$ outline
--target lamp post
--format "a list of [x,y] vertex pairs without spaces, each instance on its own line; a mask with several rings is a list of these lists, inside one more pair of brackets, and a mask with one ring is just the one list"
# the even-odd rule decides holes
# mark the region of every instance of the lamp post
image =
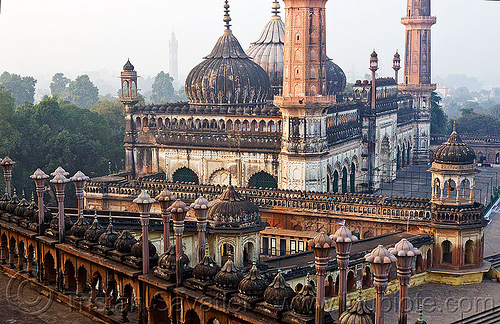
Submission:
[[73,181],[75,188],[76,196],[78,200],[78,216],[83,211],[84,207],[83,205],[84,191],[85,182],[89,180],[90,178],[80,171],[78,171],[74,176],[69,179]]
[[182,282],[182,275],[183,270],[182,268],[181,259],[183,254],[182,241],[182,237],[184,230],[184,222],[186,214],[190,207],[186,205],[183,201],[177,199],[168,209],[172,216],[173,222],[174,232],[176,236],[176,284],[178,288]]
[[384,324],[384,314],[383,303],[384,295],[388,285],[388,277],[392,263],[396,261],[396,259],[383,245],[379,245],[375,249],[365,256],[365,260],[369,263],[370,261],[374,276],[374,286],[376,290],[375,320],[375,324]]
[[352,235],[351,231],[343,225],[334,233],[336,234],[329,236],[335,243],[337,256],[337,260],[339,271],[339,308],[338,315],[340,319],[341,314],[346,311],[347,282],[347,272],[352,244],[358,240],[357,236]]
[[16,162],[12,161],[7,155],[0,163],[2,167],[5,181],[6,185],[6,193],[7,193],[9,200],[11,197],[11,189],[12,169],[13,167]]
[[325,284],[325,279],[328,262],[331,249],[334,244],[333,240],[325,233],[321,232],[313,239],[308,242],[308,246],[313,250],[315,257],[315,264],[317,279],[317,292],[316,301],[315,324],[324,324]]
[[197,220],[198,236],[198,244],[199,242],[198,251],[198,262],[201,262],[205,254],[205,234],[207,226],[207,221],[208,209],[213,206],[210,202],[201,195],[191,206],[195,211],[196,216]]
[[[64,199],[65,195],[64,192],[66,184],[71,180],[67,179],[63,173],[57,173],[55,172],[51,174],[55,177],[50,181],[54,186],[56,190],[56,197],[58,202],[59,220],[58,218],[59,232],[59,243],[64,243],[65,230],[64,207]],[[43,206],[39,207],[43,209]]]
[[395,72],[395,81],[397,85],[398,83],[398,71],[399,71],[401,67],[400,63],[401,63],[400,55],[399,54],[397,50],[396,52],[393,59],[393,68]]
[[45,186],[45,181],[50,177],[44,173],[39,167],[34,173],[34,174],[30,176],[35,182],[38,201],[38,221],[39,225],[38,229],[39,235],[44,235],[44,207],[43,196],[46,189]]
[[376,101],[376,94],[375,73],[378,69],[378,59],[377,54],[374,50],[370,57],[370,70],[372,71],[371,98],[370,112],[369,116],[368,135],[368,149],[369,153],[368,162],[368,189],[369,193],[373,193],[373,179],[374,175],[373,172],[375,161],[375,123]]
[[410,280],[412,267],[415,256],[420,255],[420,251],[411,244],[408,240],[404,238],[396,244],[394,248],[389,249],[389,252],[396,257],[397,261],[396,261],[399,285],[400,285],[399,296],[399,307],[398,324],[407,324],[407,314],[408,310],[407,306],[408,292],[408,287]]
[[171,215],[169,211],[168,212],[168,207],[174,202],[176,198],[171,192],[165,189],[154,199],[160,203],[161,211],[163,222],[163,237],[164,239],[163,250],[165,253],[170,246],[170,223]]
[[148,193],[144,190],[142,190],[141,193],[133,202],[137,204],[140,214],[141,223],[142,229],[142,268],[143,274],[149,274],[149,258],[150,260],[149,251],[149,245],[148,232],[149,226],[150,210],[152,205],[155,201],[155,199],[151,198]]

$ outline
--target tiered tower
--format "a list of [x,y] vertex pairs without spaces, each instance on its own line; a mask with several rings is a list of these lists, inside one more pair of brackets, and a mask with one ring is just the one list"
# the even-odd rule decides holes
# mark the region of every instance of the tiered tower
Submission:
[[139,100],[137,86],[137,73],[134,68],[129,59],[124,66],[121,75],[121,90],[120,101],[125,105],[125,134],[124,138],[125,156],[125,165],[126,171],[130,171],[134,173],[135,171],[134,153],[133,151],[135,139],[135,134],[136,130],[134,121],[132,119],[132,115],[134,110],[134,106]]
[[174,82],[178,82],[178,42],[175,35],[175,32],[172,32],[170,41],[169,42],[169,74],[174,78]]
[[431,28],[436,22],[436,17],[431,15],[431,7],[430,0],[408,0],[407,5],[407,16],[402,18],[401,23],[406,26],[406,42],[404,76],[404,83],[398,86],[401,91],[413,94],[416,113],[415,145],[414,149],[414,163],[426,163],[429,161],[430,145],[430,100],[431,92],[436,89],[436,85],[431,83]]
[[275,97],[274,104],[279,107],[282,113],[284,122],[280,163],[281,168],[278,181],[283,189],[308,190],[315,190],[322,191],[326,189],[326,174],[322,174],[326,168],[325,154],[327,150],[326,131],[326,121],[324,110],[335,102],[335,95],[327,95],[326,62],[326,24],[325,5],[328,0],[285,0],[285,38],[284,61],[283,94]]

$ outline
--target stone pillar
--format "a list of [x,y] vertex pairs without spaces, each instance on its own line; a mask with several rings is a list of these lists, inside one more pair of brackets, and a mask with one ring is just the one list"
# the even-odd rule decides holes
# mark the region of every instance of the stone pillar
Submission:
[[[15,251],[14,246],[9,246],[9,267],[12,269],[16,268],[15,267]],[[11,243],[12,245],[12,242]]]
[[356,236],[352,235],[351,231],[344,226],[341,226],[334,235],[330,236],[336,246],[337,258],[337,262],[339,270],[339,289],[338,293],[339,299],[339,309],[338,314],[339,318],[346,309],[347,283],[347,271],[349,263],[350,253],[352,245],[352,242],[356,242],[358,239]]
[[315,324],[323,324],[325,316],[324,312],[325,296],[325,281],[326,271],[328,266],[328,262],[331,248],[333,247],[334,242],[326,233],[322,232],[317,235],[314,239],[308,242],[309,247],[313,250],[315,257],[315,264],[317,279],[317,290],[316,303],[315,320]]
[[142,268],[143,274],[148,274],[150,269],[149,268],[149,261],[150,257],[149,252],[149,241],[148,236],[149,226],[150,210],[152,205],[155,201],[155,199],[151,198],[148,193],[143,189],[141,193],[137,198],[132,201],[137,204],[140,214],[142,230]]
[[374,285],[376,292],[375,319],[375,324],[384,324],[384,312],[383,303],[384,295],[388,285],[388,277],[392,262],[396,262],[396,258],[385,249],[383,245],[379,245],[370,253],[365,256],[365,260],[369,263],[370,261],[374,276]]
[[75,187],[75,191],[78,202],[78,216],[82,212],[84,208],[83,203],[84,205],[84,190],[85,182],[89,180],[90,178],[86,176],[83,172],[79,171],[74,175],[74,176],[69,179],[73,182]]
[[54,178],[50,181],[54,186],[56,190],[56,196],[58,203],[58,218],[59,224],[58,222],[59,232],[59,243],[63,243],[65,236],[65,227],[64,200],[65,196],[64,191],[66,185],[70,180],[65,177],[68,173],[60,167],[51,174]]
[[5,264],[7,262],[8,254],[8,246],[2,242],[0,242],[0,259],[2,264]]
[[196,216],[197,220],[198,236],[198,262],[202,262],[201,261],[205,255],[206,244],[205,235],[206,230],[207,226],[207,221],[208,209],[213,205],[201,195],[191,206],[195,211]]
[[398,324],[407,324],[407,314],[408,310],[407,306],[408,296],[408,286],[410,281],[413,263],[415,256],[420,255],[420,251],[411,244],[407,239],[403,239],[397,243],[394,248],[390,249],[390,253],[396,257],[397,261],[396,261],[399,285],[400,285],[399,296],[399,307]]
[[0,165],[2,166],[6,188],[6,192],[8,196],[9,200],[11,197],[11,189],[12,169],[13,167],[16,162],[12,161],[7,155],[1,162],[0,160]]
[[171,215],[168,209],[169,205],[173,203],[176,199],[174,195],[168,190],[164,189],[159,195],[155,197],[155,200],[159,202],[160,204],[163,222],[163,236],[164,242],[163,247],[164,245],[163,251],[166,252],[170,246],[170,223]]
[[17,263],[18,270],[20,273],[23,269],[24,259],[24,251],[18,250],[18,265]]
[[76,271],[76,277],[75,275],[76,285],[76,292],[77,300],[80,300],[82,296],[82,290],[83,292],[82,285],[82,284],[80,280],[79,281],[78,271]]
[[190,209],[185,203],[178,199],[173,205],[167,209],[171,214],[173,218],[174,232],[176,236],[176,284],[178,287],[182,285],[183,271],[181,260],[183,253],[182,241],[182,237],[184,230],[184,222],[187,211]]
[[29,251],[31,250],[28,247],[27,260],[27,273],[29,277],[31,277],[33,276],[32,269],[33,271],[32,265],[33,267],[33,251]]
[[41,169],[37,169],[34,174],[30,176],[34,181],[36,185],[36,189],[38,201],[38,235],[44,235],[44,206],[43,197],[45,190],[45,182],[48,177]]

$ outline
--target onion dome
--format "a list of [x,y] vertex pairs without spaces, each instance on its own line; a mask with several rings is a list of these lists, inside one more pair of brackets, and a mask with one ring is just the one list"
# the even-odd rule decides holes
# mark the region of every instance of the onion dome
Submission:
[[14,189],[14,193],[10,199],[7,205],[6,204],[6,209],[9,213],[14,214],[14,212],[16,208],[20,201],[17,195],[15,190]]
[[73,236],[82,238],[90,227],[91,226],[91,222],[83,216],[83,212],[82,212],[77,220],[70,230],[70,234]]
[[9,201],[9,197],[7,193],[5,192],[3,196],[0,199],[0,210],[6,210],[6,207]]
[[287,309],[289,308],[291,301],[295,295],[295,292],[285,280],[282,275],[280,270],[275,277],[270,285],[266,289],[264,293],[264,298],[267,303],[271,305]]
[[237,193],[232,185],[229,185],[216,201],[212,201],[213,205],[209,210],[207,218],[211,227],[215,229],[231,229],[254,228],[259,228],[261,224],[258,207],[248,200],[243,198]]
[[16,207],[14,211],[14,215],[22,217],[24,213],[29,205],[29,202],[23,197],[20,201],[18,205]]
[[129,59],[128,59],[126,63],[123,67],[123,70],[126,71],[134,71],[134,67],[131,63]]
[[239,270],[230,258],[229,258],[220,271],[216,275],[214,280],[218,288],[229,290],[234,290],[238,289],[238,286],[243,277]]
[[[159,268],[164,270],[175,271],[176,267],[176,246],[174,245],[170,245],[166,252],[162,254],[159,258],[158,262],[158,266]],[[183,252],[183,254],[181,258],[181,264],[183,268],[186,268],[189,264],[189,259],[187,255]]]
[[416,249],[407,239],[403,238],[396,244],[394,248],[390,248],[389,251],[392,254],[397,257],[414,257],[421,254],[417,247]]
[[376,264],[383,264],[387,269],[390,267],[391,263],[396,262],[396,257],[394,257],[383,245],[379,245],[374,249],[369,253],[370,254],[365,255],[365,260],[368,262]]
[[109,219],[109,224],[107,227],[105,232],[99,237],[99,242],[98,240],[99,245],[103,246],[104,247],[113,248],[115,243],[118,239],[119,235],[114,229],[112,222],[111,213]]
[[284,39],[285,29],[284,23],[279,15],[278,16],[280,7],[278,1],[274,1],[272,6],[273,10],[273,15],[262,31],[258,40],[251,44],[251,46],[246,52],[249,56],[267,72],[270,80],[271,88],[270,96],[279,94],[283,84]]
[[315,312],[316,294],[315,289],[311,283],[311,280],[308,274],[307,278],[306,283],[298,293],[291,301],[291,308],[295,313],[308,316],[314,316]]
[[137,241],[133,236],[128,230],[124,230],[120,235],[116,241],[114,246],[116,250],[117,250],[122,253],[130,253],[130,251],[132,247]]
[[222,269],[219,266],[208,253],[203,257],[200,263],[197,264],[193,269],[193,274],[194,278],[200,281],[205,282],[212,282],[217,273]]
[[327,56],[326,67],[327,90],[327,94],[330,95],[341,93],[345,90],[346,84],[346,77],[342,69],[329,58]]
[[85,231],[84,235],[84,239],[90,242],[98,243],[99,237],[103,234],[105,230],[104,229],[99,223],[97,218],[97,214],[95,214],[94,220],[91,226]]
[[473,164],[476,157],[475,153],[468,145],[463,142],[458,134],[455,129],[455,125],[454,123],[453,131],[449,137],[448,140],[441,144],[434,152],[434,162],[442,163],[447,164]]
[[189,99],[191,104],[210,104],[214,105],[235,104],[262,104],[266,102],[270,86],[269,78],[266,72],[245,53],[240,44],[230,29],[229,4],[225,3],[226,13],[224,20],[226,23],[226,29],[217,42],[211,53],[205,57],[203,62],[194,67],[188,75],[185,84],[186,94]]
[[358,300],[352,303],[350,307],[348,307],[346,311],[342,313],[339,317],[339,324],[373,324],[375,321],[373,310],[372,312],[361,298],[361,290]]
[[38,206],[35,201],[33,195],[32,196],[31,201],[29,205],[25,211],[23,215],[24,218],[30,220],[35,221],[37,217],[38,207]]
[[238,286],[239,292],[244,295],[250,297],[254,297],[254,298],[263,296],[264,292],[268,286],[268,282],[260,273],[254,262],[251,268],[248,273],[241,281]]
[[[131,247],[131,255],[137,258],[142,258],[142,248],[143,250],[142,235],[137,242]],[[156,255],[156,249],[153,243],[149,240],[148,239],[149,245],[149,257],[152,258]]]

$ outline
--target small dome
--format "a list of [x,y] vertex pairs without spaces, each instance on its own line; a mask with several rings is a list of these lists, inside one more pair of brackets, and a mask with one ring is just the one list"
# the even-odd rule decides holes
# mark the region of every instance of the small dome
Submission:
[[123,70],[126,71],[134,71],[134,67],[131,63],[130,60],[127,60],[126,64],[123,66]]
[[327,94],[330,95],[341,93],[345,90],[346,84],[346,77],[342,69],[329,58],[327,56],[326,67],[327,90]]
[[309,275],[306,283],[296,296],[292,299],[291,303],[291,307],[294,312],[298,314],[309,316],[314,316],[315,312],[316,293],[315,289],[311,284],[310,277],[309,279]]
[[105,232],[99,237],[99,242],[98,240],[99,245],[103,246],[104,247],[113,248],[115,243],[118,239],[119,235],[114,229],[111,218],[108,226],[107,227]]
[[353,302],[349,308],[339,316],[339,324],[372,324],[375,322],[374,313],[368,308],[363,300],[359,297],[357,301]]
[[[137,242],[131,247],[131,253],[134,257],[138,258],[142,258],[142,250],[143,246],[142,239],[142,235]],[[156,249],[154,245],[151,241],[148,240],[149,244],[149,257],[152,258],[156,255]]]
[[128,230],[124,230],[121,234],[116,241],[114,246],[116,250],[117,250],[122,253],[130,253],[130,251],[133,245],[137,242],[135,238],[133,236]]
[[[175,245],[170,245],[166,252],[162,254],[159,258],[158,263],[158,267],[163,270],[175,271],[176,267],[176,250]],[[183,251],[183,254],[181,258],[181,264],[183,268],[187,267],[189,264],[189,259],[185,253]]]
[[16,207],[14,211],[14,215],[22,217],[24,213],[29,205],[29,202],[23,197],[20,201]]
[[238,286],[238,289],[241,294],[251,297],[262,297],[268,285],[268,281],[260,274],[258,269],[255,264],[253,264],[247,275],[242,279]]
[[105,230],[99,223],[97,217],[95,217],[93,222],[91,226],[85,231],[84,235],[84,239],[90,242],[97,243],[100,237],[104,232]]
[[217,263],[213,259],[210,255],[205,255],[201,262],[196,265],[193,269],[193,274],[194,278],[203,282],[213,282],[215,276],[221,269]]
[[6,209],[9,213],[14,214],[16,208],[20,201],[15,191],[14,192],[14,193],[10,199],[7,205],[6,204]]
[[446,141],[437,148],[436,149],[433,156],[435,162],[447,164],[473,164],[476,157],[475,153],[468,145],[463,142],[454,127],[454,129],[447,141]]
[[37,220],[38,205],[36,203],[33,197],[29,205],[25,211],[23,215],[24,218],[28,220],[35,221]]
[[232,185],[229,185],[216,201],[212,201],[213,205],[209,210],[207,218],[211,227],[215,229],[230,229],[253,228],[251,227],[259,228],[261,224],[258,207],[248,200],[243,198],[237,193]]
[[0,208],[1,210],[5,210],[8,203],[9,202],[9,198],[7,193],[5,192],[1,199],[0,200]]
[[295,292],[285,280],[281,274],[281,271],[278,271],[278,273],[275,277],[270,285],[266,289],[264,293],[264,298],[267,303],[271,305],[288,309],[290,305],[291,301],[295,295]]
[[221,270],[217,273],[214,280],[217,286],[222,289],[230,290],[234,290],[238,289],[238,286],[243,277],[239,270],[230,258],[224,265]]
[[71,235],[77,237],[82,238],[91,225],[91,222],[87,219],[81,214],[80,216],[73,226],[71,227],[70,232]]

